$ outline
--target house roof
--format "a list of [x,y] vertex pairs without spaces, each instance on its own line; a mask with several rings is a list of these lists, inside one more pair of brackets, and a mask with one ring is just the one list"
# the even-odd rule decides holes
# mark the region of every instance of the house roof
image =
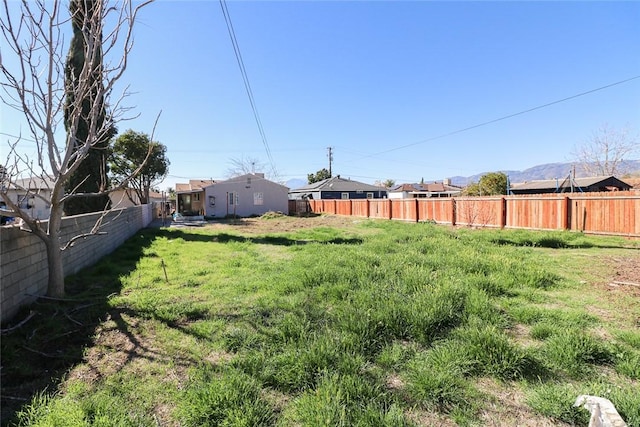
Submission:
[[291,191],[294,192],[302,192],[325,191],[337,191],[341,192],[358,191],[387,191],[385,187],[380,187],[348,179],[341,178],[339,175],[304,186]]
[[265,181],[275,185],[278,185],[287,189],[288,191],[288,187],[276,182],[269,180],[265,178],[264,173],[250,173],[231,178],[227,180],[218,182],[219,183],[241,183],[245,184],[249,179],[257,181],[258,180]]
[[[555,190],[559,188],[571,188],[571,182],[565,178],[566,179],[542,180],[536,180],[528,182],[511,184],[511,189],[516,191],[527,190]],[[573,178],[573,183],[575,187],[586,188],[608,181],[607,184],[622,187],[631,187],[629,184],[613,176],[600,176],[596,177]]]
[[216,182],[213,180],[189,180],[189,183],[176,183],[176,193],[189,193],[202,191],[206,187],[214,184]]
[[457,192],[461,191],[461,188],[453,185],[445,184],[442,182],[434,182],[432,183],[423,183],[401,184],[397,186],[390,189],[389,192],[408,192],[412,193],[416,192],[439,193],[446,193]]
[[49,189],[53,188],[54,182],[51,178],[47,177],[43,178],[39,177],[31,177],[29,178],[24,178],[15,180],[9,184],[9,188],[20,189],[38,190],[43,189]]

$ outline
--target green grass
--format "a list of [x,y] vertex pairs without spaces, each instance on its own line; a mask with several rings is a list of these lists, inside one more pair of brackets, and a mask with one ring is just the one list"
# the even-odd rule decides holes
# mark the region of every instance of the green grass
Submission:
[[[67,279],[71,302],[40,301],[32,307],[36,318],[2,339],[3,395],[25,396],[25,403],[3,408],[3,425],[69,425],[298,426],[409,426],[419,424],[419,413],[432,413],[461,425],[480,425],[484,411],[499,419],[500,395],[488,395],[477,384],[487,377],[527,397],[522,411],[575,425],[588,419],[586,411],[571,406],[579,394],[598,393],[611,399],[631,426],[640,426],[639,393],[633,393],[640,375],[640,339],[635,322],[640,316],[640,308],[622,295],[618,301],[591,283],[607,275],[595,258],[634,256],[634,242],[574,233],[454,229],[433,225],[364,220],[334,226],[308,220],[315,226],[261,235],[244,229],[241,221],[222,229],[145,229],[95,266]],[[610,314],[603,318],[594,308]]]

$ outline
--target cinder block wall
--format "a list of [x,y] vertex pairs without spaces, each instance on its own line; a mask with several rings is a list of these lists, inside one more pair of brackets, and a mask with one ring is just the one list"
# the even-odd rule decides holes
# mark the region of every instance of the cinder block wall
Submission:
[[[5,226],[0,229],[0,321],[9,320],[18,311],[19,307],[35,300],[35,295],[45,295],[48,277],[45,246],[40,239],[30,233],[21,230],[16,226]],[[107,234],[87,237],[76,241],[74,246],[63,253],[64,270],[66,275],[73,274],[95,263],[104,256],[112,252],[139,230],[149,225],[152,219],[152,205],[143,205],[113,211],[103,218],[99,231]],[[85,214],[63,218],[62,229],[63,241],[68,241],[71,237],[90,232],[101,214]]]

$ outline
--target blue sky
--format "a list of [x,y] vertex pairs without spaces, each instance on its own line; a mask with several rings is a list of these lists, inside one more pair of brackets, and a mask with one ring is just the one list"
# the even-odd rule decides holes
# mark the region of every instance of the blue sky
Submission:
[[[273,161],[280,180],[302,179],[328,165],[327,147],[333,147],[333,173],[365,182],[389,179],[402,183],[503,170],[521,170],[542,163],[570,161],[572,148],[585,142],[601,124],[640,131],[640,78],[544,108],[462,132],[457,131],[640,75],[640,2],[563,2],[299,1],[227,1],[227,5]],[[197,178],[225,179],[232,159],[251,158],[270,165],[244,86],[219,1],[158,1],[142,11],[135,31],[136,42],[124,80],[135,93],[125,101],[141,116],[118,125],[120,132],[130,129],[150,133],[157,114],[163,111],[154,138],[167,146],[171,172],[160,189]],[[3,132],[13,132],[8,113],[2,115]]]

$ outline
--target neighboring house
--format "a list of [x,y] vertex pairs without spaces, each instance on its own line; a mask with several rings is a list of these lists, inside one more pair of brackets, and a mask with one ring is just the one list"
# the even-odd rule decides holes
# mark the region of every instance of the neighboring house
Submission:
[[599,177],[573,178],[533,181],[521,183],[513,183],[510,187],[510,193],[515,195],[522,194],[566,193],[569,192],[596,192],[619,191],[627,191],[631,189],[631,185],[613,176],[601,176]]
[[288,187],[282,185],[266,179],[262,173],[247,174],[218,182],[205,188],[205,215],[212,217],[224,217],[231,215],[242,217],[258,216],[270,211],[288,214]]
[[129,188],[122,188],[109,193],[109,196],[111,200],[112,206],[113,209],[121,208],[125,208],[140,205],[140,200],[137,194],[133,189]]
[[430,198],[435,197],[451,197],[460,195],[462,188],[457,186],[452,185],[448,179],[442,182],[424,183],[402,184],[394,187],[388,190],[388,198],[393,199]]
[[27,212],[31,218],[42,220],[47,220],[49,217],[49,210],[50,206],[48,202],[51,197],[51,190],[53,187],[53,180],[34,177],[35,178],[16,179],[15,183],[10,184],[7,190],[7,194],[12,201],[20,206],[23,210]]
[[381,187],[342,178],[339,175],[314,183],[289,191],[289,198],[294,200],[297,199],[374,199],[387,198],[387,188]]
[[[164,215],[168,218],[171,214],[171,212],[175,211],[175,198],[171,199],[169,194],[150,191],[148,203],[154,206],[153,211],[155,216],[159,218],[163,216],[163,206],[164,208]],[[124,208],[140,205],[140,199],[136,191],[130,188],[124,188],[109,193],[113,209]]]
[[215,183],[213,180],[191,180],[186,184],[177,183],[175,187],[177,199],[177,212],[183,215],[205,215],[205,188]]

